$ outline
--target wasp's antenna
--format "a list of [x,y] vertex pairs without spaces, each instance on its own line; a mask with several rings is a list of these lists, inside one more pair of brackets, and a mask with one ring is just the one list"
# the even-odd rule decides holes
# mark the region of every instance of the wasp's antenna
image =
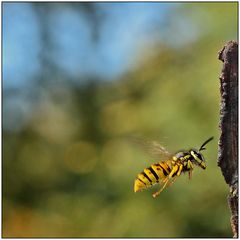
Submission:
[[212,137],[210,138],[203,143],[199,150],[200,151],[207,149],[204,147],[209,141],[210,143],[211,139],[212,141],[214,137]]

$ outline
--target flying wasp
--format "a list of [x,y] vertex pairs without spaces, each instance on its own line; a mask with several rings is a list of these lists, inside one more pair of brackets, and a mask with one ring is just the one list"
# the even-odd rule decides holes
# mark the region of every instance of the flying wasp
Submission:
[[151,167],[145,168],[142,172],[138,174],[134,184],[134,193],[152,186],[153,185],[158,183],[162,185],[161,189],[153,194],[153,197],[157,197],[165,188],[173,183],[178,176],[182,175],[180,174],[188,171],[189,179],[191,179],[193,169],[195,164],[203,169],[206,169],[206,163],[203,155],[201,151],[205,150],[206,144],[213,140],[213,136],[204,142],[198,150],[192,148],[187,151],[183,150],[178,152],[174,154],[169,153],[165,148],[156,142],[153,142],[154,145],[151,146],[152,150],[154,150],[154,155],[159,155],[157,156],[163,160],[150,166]]

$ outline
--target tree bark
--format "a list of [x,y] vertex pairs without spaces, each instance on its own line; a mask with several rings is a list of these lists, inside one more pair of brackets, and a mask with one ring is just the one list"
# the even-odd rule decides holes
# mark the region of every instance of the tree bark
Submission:
[[227,184],[229,185],[230,191],[228,198],[228,202],[231,214],[231,218],[230,220],[234,238],[238,238],[238,43],[234,41],[229,41],[223,48],[219,53],[218,58],[223,62],[223,66],[222,71],[220,77],[220,92],[221,96],[220,111],[220,122],[219,126],[221,131],[218,153],[218,165],[221,169],[223,175]]

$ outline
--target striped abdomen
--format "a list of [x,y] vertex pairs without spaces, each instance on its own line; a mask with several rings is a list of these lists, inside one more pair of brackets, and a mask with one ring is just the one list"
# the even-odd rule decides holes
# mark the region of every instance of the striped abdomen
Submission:
[[139,173],[136,180],[135,179],[134,188],[134,192],[136,192],[151,186],[156,183],[157,183],[162,180],[163,180],[168,176],[171,171],[171,161],[165,161],[167,162],[162,162],[155,164],[154,164],[147,168],[145,168],[143,172]]

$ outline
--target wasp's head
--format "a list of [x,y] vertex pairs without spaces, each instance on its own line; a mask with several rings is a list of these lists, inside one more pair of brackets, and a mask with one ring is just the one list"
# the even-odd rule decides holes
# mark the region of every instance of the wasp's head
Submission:
[[193,149],[192,150],[191,148],[190,153],[194,159],[193,161],[195,164],[200,166],[201,168],[206,169],[206,163],[204,157],[202,153],[200,153],[200,151]]
[[201,168],[206,169],[206,164],[203,154],[200,152],[206,149],[205,147],[207,143],[211,141],[212,139],[213,141],[213,137],[212,137],[208,139],[202,144],[202,145],[199,149],[199,150],[192,149],[190,150],[190,154],[192,155],[194,159],[194,163],[199,165]]

